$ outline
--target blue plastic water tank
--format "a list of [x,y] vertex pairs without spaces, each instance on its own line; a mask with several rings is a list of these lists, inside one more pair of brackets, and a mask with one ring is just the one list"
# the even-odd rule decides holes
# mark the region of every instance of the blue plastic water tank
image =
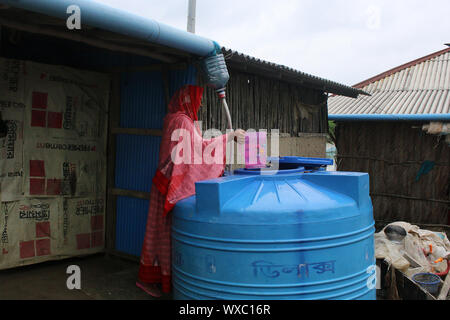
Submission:
[[[318,165],[315,171],[303,171],[292,173],[291,168],[284,174],[270,175],[242,174],[197,183],[195,196],[179,202],[173,211],[172,248],[172,271],[174,299],[198,299],[267,300],[354,299],[375,300],[376,296],[375,284],[374,225],[371,200],[369,196],[369,176],[365,173],[331,172],[322,171]],[[306,165],[298,162],[298,167]]]

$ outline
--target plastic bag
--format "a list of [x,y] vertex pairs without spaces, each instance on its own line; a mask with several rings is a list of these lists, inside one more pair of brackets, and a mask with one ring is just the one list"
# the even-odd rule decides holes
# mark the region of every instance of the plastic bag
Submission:
[[[377,259],[384,259],[395,268],[407,274],[414,274],[418,272],[444,272],[447,267],[447,260],[437,263],[434,262],[450,251],[450,242],[445,234],[418,228],[420,227],[404,222],[396,222],[388,225],[380,232],[375,235],[375,251]],[[389,241],[384,232],[385,228],[390,225],[396,225],[404,228],[407,233],[406,237],[400,242]],[[423,253],[427,253],[428,257]]]

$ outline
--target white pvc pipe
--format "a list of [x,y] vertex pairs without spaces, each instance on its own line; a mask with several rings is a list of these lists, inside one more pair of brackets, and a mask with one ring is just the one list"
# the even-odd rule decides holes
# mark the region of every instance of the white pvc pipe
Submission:
[[229,109],[225,98],[222,98],[222,104],[226,114],[228,125],[228,129],[233,130],[232,120],[231,117]]
[[[223,108],[224,108],[227,119],[228,125],[228,129],[233,130],[233,128],[232,121],[230,113],[225,97],[221,99],[222,101]],[[230,174],[233,174],[232,165],[232,163],[231,164],[227,164],[225,170],[230,172]],[[232,152],[233,156],[232,162],[233,161],[234,161],[234,152]],[[232,143],[233,147],[234,149],[234,145]]]

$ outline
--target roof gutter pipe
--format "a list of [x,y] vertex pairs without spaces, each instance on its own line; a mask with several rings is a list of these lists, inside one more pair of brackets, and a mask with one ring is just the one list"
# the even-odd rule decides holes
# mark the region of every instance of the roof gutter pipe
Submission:
[[71,11],[67,12],[70,5],[77,5],[80,9],[81,30],[83,28],[83,24],[94,27],[115,32],[121,34],[134,37],[154,43],[169,47],[178,49],[202,57],[214,55],[220,51],[220,47],[216,42],[182,30],[163,24],[151,19],[142,17],[122,10],[110,7],[92,0],[0,0],[0,4],[4,4],[10,6],[40,13],[66,20],[71,16]]
[[395,121],[439,121],[443,122],[450,121],[450,113],[445,113],[443,114],[387,114],[331,114],[328,115],[328,119],[332,121]]

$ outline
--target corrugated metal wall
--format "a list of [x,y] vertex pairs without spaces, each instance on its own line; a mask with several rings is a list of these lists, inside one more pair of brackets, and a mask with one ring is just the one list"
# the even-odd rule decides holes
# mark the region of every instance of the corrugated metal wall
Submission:
[[136,256],[140,256],[141,254],[142,245],[145,233],[149,200],[138,199],[126,197],[117,197],[116,237],[116,250],[125,253]]
[[[121,128],[162,129],[163,119],[166,113],[165,94],[161,72],[136,72],[121,74],[121,97],[120,124]],[[119,134],[116,141],[116,165],[115,188],[147,192],[150,191],[152,181],[157,165],[161,138],[154,136],[143,136]],[[116,240],[116,250],[122,252],[140,257],[145,230],[149,200],[145,200],[126,197],[117,197]],[[170,71],[169,80],[169,92],[170,96],[180,87],[185,84],[196,84],[196,69],[192,66],[185,70],[176,70]]]

